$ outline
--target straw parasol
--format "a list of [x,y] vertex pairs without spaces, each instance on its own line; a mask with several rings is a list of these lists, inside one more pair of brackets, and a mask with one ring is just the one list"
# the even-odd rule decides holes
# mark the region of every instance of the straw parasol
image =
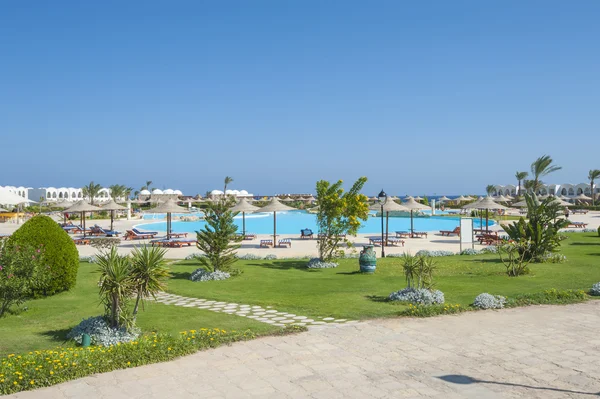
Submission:
[[414,198],[415,201],[419,201],[423,200],[423,198],[419,196],[415,197]]
[[274,220],[273,246],[275,247],[277,245],[276,236],[277,238],[276,229],[276,216],[277,212],[293,210],[297,210],[296,209],[283,204],[275,197],[273,197],[266,206],[258,209],[257,212],[273,212]]
[[171,198],[160,204],[154,208],[148,210],[144,212],[149,213],[166,213],[167,217],[167,239],[170,239],[172,220],[171,213],[189,213],[189,209],[177,205],[177,202]]
[[409,210],[410,210],[411,224],[411,237],[414,233],[414,231],[413,212],[415,210],[422,210],[429,209],[430,207],[421,203],[417,202],[411,197],[403,202],[402,206],[403,206]]
[[381,211],[385,212],[386,219],[385,238],[385,242],[381,244],[386,246],[388,238],[388,232],[389,212],[394,211],[406,211],[406,212],[410,211],[408,208],[395,202],[394,200],[389,197],[387,197],[385,202],[383,206],[377,202],[377,203],[371,205],[370,208],[372,210]]
[[572,198],[565,195],[561,195],[559,198],[566,201],[572,200],[570,199]]
[[573,196],[573,200],[577,200],[581,202],[587,202],[592,200],[592,198],[582,193],[578,195],[574,197]]
[[481,199],[473,203],[463,206],[463,209],[486,209],[486,232],[489,232],[489,209],[496,210],[505,210],[510,208],[497,203],[489,196]]
[[453,200],[458,203],[459,202],[463,202],[470,201],[473,199],[462,195],[458,197]]
[[438,201],[439,202],[444,202],[451,201],[451,199],[446,196],[443,196],[439,198]]
[[114,218],[114,212],[120,210],[126,210],[129,208],[120,205],[116,203],[112,198],[108,203],[102,205],[102,209],[110,211],[111,219],[111,223],[110,228],[111,232],[113,230]]
[[501,202],[509,202],[510,200],[510,199],[501,194],[498,196],[493,198],[494,201]]
[[[72,202],[66,201],[63,198],[63,200],[54,204],[50,204],[46,202],[44,203],[52,207],[56,208],[65,209],[70,207],[74,204]],[[67,214],[63,213],[63,223],[66,223],[66,215]],[[41,211],[41,206],[42,204],[40,202],[40,213]]]
[[[403,201],[407,201],[411,199],[413,199],[413,197],[409,195],[407,195],[403,200]],[[377,200],[377,198],[374,199]]]
[[260,208],[259,207],[252,205],[248,202],[246,198],[241,198],[239,202],[234,206],[231,209],[231,211],[236,212],[242,212],[243,220],[243,227],[242,234],[244,237],[246,232],[245,225],[245,213],[251,213],[256,211]]
[[81,213],[81,221],[82,225],[81,226],[83,229],[83,233],[84,237],[86,236],[85,217],[85,212],[94,212],[102,210],[94,205],[92,205],[85,200],[80,200],[73,205],[69,208],[66,209],[62,212],[67,213],[74,213],[76,212]]

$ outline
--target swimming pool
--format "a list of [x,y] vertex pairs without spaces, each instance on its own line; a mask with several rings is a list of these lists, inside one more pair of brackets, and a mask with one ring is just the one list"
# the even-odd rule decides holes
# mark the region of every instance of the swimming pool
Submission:
[[[309,228],[316,233],[318,230],[316,222],[316,215],[301,211],[277,212],[277,233],[282,234],[299,234],[301,229]],[[414,231],[429,231],[452,230],[459,225],[459,217],[439,217],[434,216],[414,218]],[[246,214],[246,231],[260,234],[273,234],[273,213]],[[194,232],[203,228],[206,222],[202,221],[185,222],[180,221],[173,221],[172,228],[173,232]],[[360,229],[358,233],[381,233],[381,221],[380,217],[369,216]],[[410,231],[410,217],[389,217],[389,231]],[[166,222],[153,222],[155,223],[140,224],[139,227],[145,230],[166,231]],[[235,216],[235,221],[241,233],[242,227],[242,215]],[[474,223],[475,228],[480,228],[480,222],[475,218]],[[494,223],[490,220],[490,226]]]

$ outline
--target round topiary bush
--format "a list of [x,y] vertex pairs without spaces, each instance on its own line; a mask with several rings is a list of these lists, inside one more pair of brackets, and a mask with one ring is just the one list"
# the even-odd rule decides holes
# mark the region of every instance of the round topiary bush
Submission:
[[6,243],[7,248],[16,248],[17,246],[38,248],[42,244],[44,255],[44,261],[49,268],[49,272],[51,276],[45,288],[40,288],[39,292],[34,292],[33,296],[49,295],[68,290],[75,286],[79,262],[79,256],[78,251],[73,241],[69,236],[58,224],[48,216],[40,215],[33,217],[25,223],[15,232],[11,236]]

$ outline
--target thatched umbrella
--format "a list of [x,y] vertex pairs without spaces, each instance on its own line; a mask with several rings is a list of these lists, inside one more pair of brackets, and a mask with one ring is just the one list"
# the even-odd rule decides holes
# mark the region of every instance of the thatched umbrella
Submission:
[[473,199],[462,195],[458,197],[453,200],[458,203],[461,202],[471,201]]
[[273,197],[266,206],[258,209],[257,212],[273,212],[274,218],[273,246],[275,247],[277,245],[276,236],[277,236],[276,231],[276,216],[277,212],[283,211],[296,210],[296,209],[283,204],[275,197]]
[[[65,209],[70,207],[74,204],[71,202],[65,201],[64,198],[63,200],[54,204],[51,204],[51,206],[49,203],[45,202],[46,205],[49,205],[52,207],[63,209]],[[66,223],[66,213],[63,213],[63,223]],[[41,211],[41,207],[42,203],[40,203],[40,213]]]
[[111,232],[113,229],[114,219],[114,215],[115,211],[120,210],[126,210],[129,208],[120,205],[116,203],[112,198],[108,203],[102,205],[102,209],[110,211],[111,219],[111,223],[110,228]]
[[489,232],[489,209],[496,210],[505,210],[510,208],[497,203],[489,196],[470,204],[463,206],[463,209],[486,209],[486,232]]
[[430,207],[421,203],[417,202],[412,197],[404,201],[402,205],[403,206],[409,210],[410,210],[411,224],[411,238],[414,233],[414,229],[413,212],[415,210],[422,210],[429,209]]
[[[403,200],[403,201],[407,201],[411,199],[413,199],[413,197],[409,195],[407,195]],[[374,199],[377,200],[377,198]]]
[[493,198],[494,201],[501,202],[509,202],[510,200],[510,199],[501,194],[496,197]]
[[389,212],[394,211],[406,211],[406,212],[410,211],[408,208],[395,202],[394,200],[389,197],[387,197],[385,202],[383,206],[378,202],[371,205],[370,208],[372,210],[385,212],[386,219],[385,238],[385,242],[381,243],[386,246],[388,238],[389,231],[388,233]]
[[585,194],[582,193],[578,195],[574,197],[573,196],[573,200],[576,200],[582,202],[588,202],[592,200],[592,198],[585,195]]
[[166,213],[167,217],[167,239],[170,239],[171,232],[172,218],[171,213],[189,213],[189,209],[177,205],[177,202],[171,198],[166,201],[162,203],[154,208],[144,211],[147,213]]
[[85,213],[88,212],[94,212],[99,211],[102,209],[90,204],[85,200],[80,200],[73,205],[69,208],[66,209],[62,212],[67,213],[72,213],[76,212],[81,213],[81,220],[83,231],[84,237],[86,236]]
[[446,196],[443,196],[439,198],[438,201],[439,202],[444,202],[451,201],[451,199]]
[[241,199],[236,205],[231,208],[231,211],[236,212],[242,212],[243,220],[243,226],[242,235],[244,235],[244,237],[246,232],[245,225],[245,213],[251,213],[256,211],[260,208],[259,207],[252,205],[248,202],[246,198],[241,198]]

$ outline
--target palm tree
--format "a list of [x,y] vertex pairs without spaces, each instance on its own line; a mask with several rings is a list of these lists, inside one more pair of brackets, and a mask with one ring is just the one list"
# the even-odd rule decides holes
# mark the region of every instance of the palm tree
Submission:
[[492,194],[495,190],[495,186],[493,185],[487,185],[486,187],[486,191],[488,196],[491,196]]
[[146,184],[143,186],[142,186],[140,191],[146,190],[150,190],[150,187],[153,182],[151,181],[146,181]]
[[228,184],[229,185],[232,181],[233,183],[233,178],[229,176],[226,176],[224,180],[224,193],[226,192]]
[[87,185],[82,188],[82,192],[84,196],[90,198],[90,202],[93,206],[94,202],[94,198],[97,197],[102,187],[100,184],[96,184],[92,181]]
[[119,328],[121,324],[122,313],[125,307],[125,302],[134,292],[133,281],[131,277],[132,268],[129,257],[118,255],[116,247],[113,247],[110,252],[101,253],[97,258],[97,262],[101,274],[99,282],[100,291],[99,293],[102,300],[107,308],[109,314],[111,327],[115,328]]
[[112,185],[108,188],[110,189],[110,194],[113,200],[116,202],[118,198],[123,198],[127,196],[127,188],[123,185]]
[[164,260],[166,249],[157,247],[144,246],[140,248],[135,248],[133,252],[131,277],[134,281],[137,296],[133,312],[133,322],[135,322],[140,302],[147,298],[151,297],[155,298],[156,294],[162,291],[166,288],[165,280],[171,276],[169,270],[166,266]]
[[531,173],[534,178],[533,182],[533,191],[537,193],[537,192],[541,187],[542,183],[540,178],[563,168],[559,166],[552,165],[553,159],[548,155],[543,155],[531,164]]
[[525,180],[523,183],[523,187],[526,193],[527,192],[533,192],[534,185],[534,181],[532,180]]
[[592,199],[592,205],[593,207],[595,202],[594,185],[594,180],[600,178],[600,170],[596,169],[589,171],[588,178],[590,181],[590,191]]
[[521,196],[522,195],[521,188],[521,182],[527,178],[528,176],[528,172],[524,171],[521,172],[517,171],[515,175],[515,177],[518,181],[518,187],[517,196]]

